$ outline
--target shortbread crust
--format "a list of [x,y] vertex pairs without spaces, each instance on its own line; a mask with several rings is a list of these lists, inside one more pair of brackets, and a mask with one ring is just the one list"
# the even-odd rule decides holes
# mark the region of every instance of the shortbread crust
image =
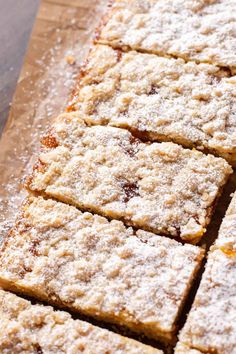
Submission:
[[212,247],[213,248],[219,248],[230,255],[236,254],[236,192],[235,192],[232,199],[230,204],[226,212],[226,214],[222,222],[221,226],[219,230],[218,236],[215,243]]
[[28,188],[33,191],[43,193],[64,202],[72,204],[85,211],[89,210],[110,218],[120,219],[128,225],[154,232],[179,237],[194,244],[201,239],[211,218],[212,210],[223,186],[232,170],[225,160],[196,151],[192,151],[172,143],[143,143],[138,139],[134,138],[127,130],[104,126],[87,126],[78,113],[71,113],[60,116],[55,123],[50,134],[42,140],[45,147],[39,158],[39,162],[28,182]]
[[187,147],[203,149],[217,155],[225,158],[232,164],[236,166],[236,121],[235,117],[236,103],[236,76],[230,78],[227,70],[208,64],[197,64],[193,62],[186,63],[181,59],[165,58],[154,55],[140,53],[133,51],[126,53],[122,53],[108,46],[98,45],[93,47],[82,70],[77,90],[69,108],[80,111],[84,115],[84,119],[91,124],[107,124],[128,129],[142,137],[154,141],[172,141]]
[[175,354],[205,354],[200,351],[199,350],[193,349],[186,345],[180,342],[178,342],[175,348],[174,353]]
[[195,349],[207,353],[236,354],[236,263],[236,257],[230,257],[220,250],[213,250],[209,255],[205,271],[192,308],[183,329],[180,334],[180,342],[192,349]]
[[100,216],[87,213],[82,213],[74,207],[48,199],[32,197],[25,205],[21,215],[1,251],[0,262],[0,286],[8,290],[12,290],[29,295],[101,320],[125,326],[134,331],[155,339],[172,341],[175,337],[176,323],[200,264],[204,253],[200,247],[187,244],[183,245],[176,241],[139,230],[135,232],[130,228],[126,228],[122,222],[114,220],[110,221]]
[[0,341],[0,351],[2,354],[25,353],[29,354],[42,353],[66,353],[70,354],[87,353],[91,353],[101,354],[108,353],[113,354],[130,353],[134,354],[141,353],[151,354],[152,353],[160,354],[164,352],[130,339],[92,325],[86,322],[78,320],[73,320],[68,313],[61,311],[54,311],[52,307],[35,304],[34,306],[28,301],[8,292],[0,290],[0,316],[1,320]]
[[109,44],[115,47],[125,49],[129,48],[164,55],[171,55],[184,58],[186,60],[195,60],[199,62],[206,62],[225,67],[231,68],[232,72],[236,70],[236,4],[234,0],[150,0],[146,1],[132,0],[115,0],[105,16],[102,24],[97,34],[97,40],[101,43]]

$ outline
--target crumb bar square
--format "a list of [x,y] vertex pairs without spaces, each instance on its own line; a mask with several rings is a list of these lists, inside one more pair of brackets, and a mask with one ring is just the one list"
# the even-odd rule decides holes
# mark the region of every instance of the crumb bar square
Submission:
[[73,354],[84,353],[95,353],[102,354],[107,353],[114,354],[129,353],[162,354],[163,352],[159,350],[101,328],[92,325],[86,322],[78,320],[73,320],[69,313],[61,311],[55,311],[52,307],[34,304],[11,293],[0,290],[0,316],[1,320],[0,343],[0,350],[2,354],[17,354],[28,353],[26,354],[45,353],[55,354],[62,353],[69,353]]
[[[228,256],[220,250],[215,250],[209,254],[205,271],[192,308],[180,336],[180,342],[187,347],[207,353],[235,354],[236,352],[236,265],[236,257]],[[176,353],[182,353],[180,350]]]
[[89,126],[83,121],[78,113],[71,113],[60,116],[55,123],[50,133],[42,139],[44,150],[40,155],[32,175],[28,180],[28,188],[32,191],[41,193],[78,207],[83,210],[100,214],[109,218],[120,219],[128,225],[154,232],[179,237],[191,243],[196,243],[201,239],[211,218],[212,211],[221,190],[232,170],[225,160],[196,151],[185,149],[178,145],[171,143],[144,143],[137,139],[127,130],[105,126]]
[[150,0],[146,1],[132,0],[115,0],[105,16],[96,37],[99,42],[112,45],[117,48],[121,48],[125,50],[128,48],[163,55],[170,55],[182,58],[187,61],[192,60],[211,63],[219,66],[228,67],[235,72],[236,68],[236,38],[235,34],[236,28],[236,4],[234,0]]
[[230,204],[226,212],[226,214],[222,222],[217,239],[216,240],[215,245],[212,246],[212,248],[219,248],[230,255],[236,254],[236,192],[235,192],[232,199]]
[[181,59],[166,58],[153,55],[140,53],[133,51],[125,53],[115,50],[108,46],[98,45],[92,48],[81,73],[77,88],[69,109],[78,110],[84,115],[84,119],[91,124],[99,124],[115,126],[128,129],[136,135],[150,141],[171,141],[191,148],[195,147],[223,157],[229,161],[232,165],[236,166],[236,121],[235,117],[236,105],[236,76],[231,77],[227,70],[208,64],[197,64],[193,62],[186,63]]
[[74,207],[48,199],[31,197],[23,207],[23,211],[9,237],[2,248],[0,258],[0,285],[7,290],[11,290],[32,296],[49,303],[58,305],[87,316],[126,327],[133,331],[164,342],[174,340],[176,332],[176,323],[200,264],[203,257],[203,250],[199,247],[188,244],[184,245],[176,241],[139,230],[134,232],[132,228],[126,228],[122,222],[115,220],[110,221],[100,216],[81,212]]

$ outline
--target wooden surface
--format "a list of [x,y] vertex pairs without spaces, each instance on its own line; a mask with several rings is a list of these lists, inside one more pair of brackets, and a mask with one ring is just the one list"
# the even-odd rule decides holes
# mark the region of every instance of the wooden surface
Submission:
[[13,96],[25,53],[37,10],[40,0],[0,0],[0,41],[1,45],[0,56],[0,135],[7,118],[9,110],[9,105]]

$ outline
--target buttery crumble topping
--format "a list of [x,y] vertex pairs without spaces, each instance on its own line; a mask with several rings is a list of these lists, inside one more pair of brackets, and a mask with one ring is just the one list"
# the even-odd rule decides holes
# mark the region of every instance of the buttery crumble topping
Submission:
[[117,60],[117,51],[107,46],[97,45],[92,48],[81,75],[75,95],[70,106],[81,113],[89,124],[102,124],[126,128],[143,138],[154,141],[172,141],[188,147],[195,147],[199,149],[205,149],[225,158],[232,164],[236,166],[236,76],[231,78],[228,71],[209,64],[197,64],[193,62],[186,63],[181,59],[165,58],[154,55],[139,53],[133,51],[121,54]]
[[173,340],[176,329],[176,322],[202,259],[204,251],[200,248],[189,244],[183,245],[173,240],[139,230],[135,234],[132,228],[126,228],[122,222],[114,220],[110,222],[101,216],[81,212],[74,207],[52,200],[32,197],[25,205],[21,216],[2,249],[0,259],[0,285],[9,290],[15,290],[49,302],[57,304],[101,320],[126,326],[135,331],[160,340]]
[[32,305],[30,302],[10,293],[0,290],[0,312],[1,320],[0,343],[0,350],[2,354],[13,354],[21,353],[34,354],[51,353],[65,353],[76,354],[80,353],[115,354],[121,354],[130,353],[135,354],[139,353],[150,354],[161,354],[162,351],[103,329],[94,326],[79,320],[73,320],[68,313],[60,311],[54,311],[52,307],[40,305]]
[[97,40],[102,43],[110,44],[116,47],[125,49],[128,48],[164,55],[171,55],[189,60],[212,63],[221,66],[231,68],[232,72],[236,70],[236,5],[235,0],[149,0],[145,1],[133,0],[115,0],[113,5],[104,18],[103,24],[97,36]]
[[206,269],[201,282],[193,305],[183,329],[180,335],[180,342],[191,348],[207,353],[235,354],[236,352],[236,265],[236,256],[232,257],[228,256],[220,250],[215,250],[209,253]]
[[226,212],[226,214],[222,222],[217,239],[216,240],[215,245],[212,246],[212,248],[219,248],[223,251],[229,255],[234,253],[235,257],[236,255],[236,193],[234,193],[233,197],[229,206]]
[[232,170],[225,160],[193,150],[185,149],[178,145],[171,143],[143,143],[138,139],[133,139],[131,133],[123,129],[104,126],[88,126],[80,117],[80,113],[68,113],[59,117],[54,125],[48,139],[44,138],[44,151],[40,154],[38,163],[28,183],[28,188],[33,191],[42,192],[57,199],[74,205],[84,210],[88,210],[115,219],[120,219],[129,225],[158,233],[176,236],[194,244],[201,239],[211,218],[213,206],[223,186]]

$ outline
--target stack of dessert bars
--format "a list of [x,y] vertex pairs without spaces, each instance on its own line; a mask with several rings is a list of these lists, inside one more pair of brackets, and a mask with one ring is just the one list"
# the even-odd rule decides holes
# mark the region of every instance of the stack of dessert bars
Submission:
[[[3,244],[0,254],[0,304],[1,321],[0,353],[163,353],[163,351],[100,327],[100,323],[108,323],[137,334],[137,338],[145,337],[160,343],[178,353],[203,353],[236,354],[236,193],[232,200],[215,241],[207,255],[198,244],[203,241],[218,199],[236,161],[236,0],[116,0],[111,3],[95,36],[95,42],[81,71],[76,89],[67,111],[58,117],[42,140],[42,147],[36,165],[25,183],[30,195],[23,204],[13,228]],[[180,332],[180,324],[192,288],[205,259],[206,266],[191,309]],[[33,303],[7,291],[30,297],[45,304]],[[46,304],[69,311],[57,311]],[[69,313],[73,314],[87,320],[74,319]]]

